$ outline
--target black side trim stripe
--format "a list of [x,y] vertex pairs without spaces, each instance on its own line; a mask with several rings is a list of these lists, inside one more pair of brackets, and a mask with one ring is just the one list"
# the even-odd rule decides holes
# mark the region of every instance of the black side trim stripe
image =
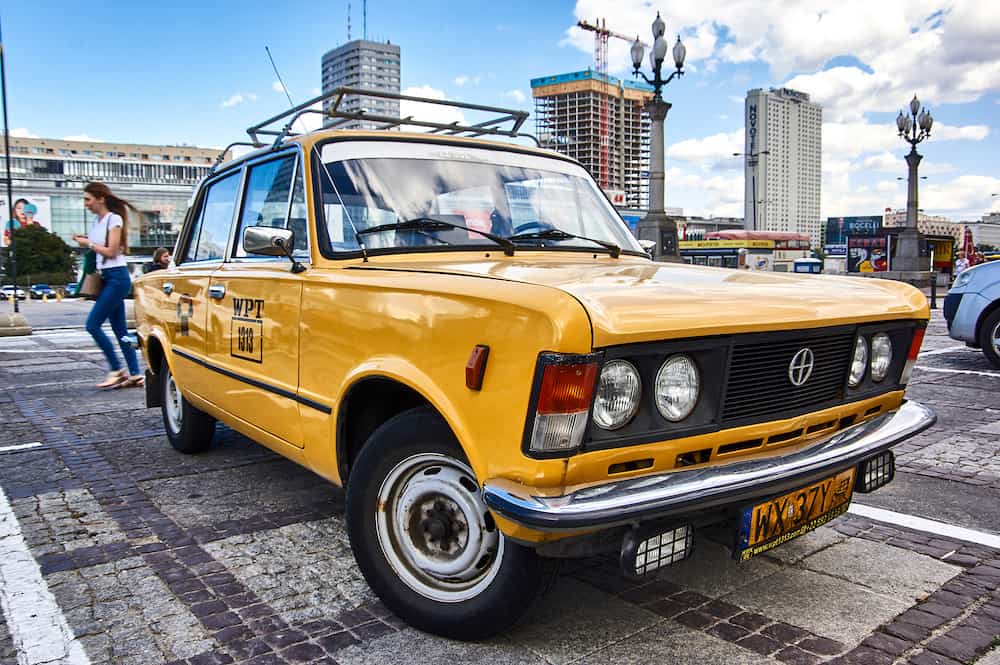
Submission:
[[295,393],[261,381],[241,375],[232,371],[209,363],[173,346],[172,351],[177,355],[206,368],[228,377],[293,400],[328,415],[332,413],[332,407],[301,396]]

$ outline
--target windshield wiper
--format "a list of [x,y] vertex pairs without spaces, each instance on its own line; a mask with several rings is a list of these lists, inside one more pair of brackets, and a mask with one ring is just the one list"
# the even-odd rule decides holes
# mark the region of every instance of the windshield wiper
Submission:
[[[396,230],[431,231],[449,229],[458,229],[472,232],[487,238],[502,247],[505,255],[513,257],[516,246],[511,240],[485,231],[449,222],[429,216],[425,216],[390,224],[385,224],[357,231],[358,236]],[[445,241],[435,238],[441,242]]]
[[621,247],[613,243],[570,233],[560,229],[554,228],[539,231],[517,234],[508,237],[507,240],[512,241],[537,239],[560,240],[576,239],[588,241],[596,244],[608,250],[611,258],[618,258],[621,253]]

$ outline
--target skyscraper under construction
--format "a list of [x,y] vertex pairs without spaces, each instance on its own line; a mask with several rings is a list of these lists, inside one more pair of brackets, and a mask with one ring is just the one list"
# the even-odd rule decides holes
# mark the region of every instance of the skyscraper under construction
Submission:
[[591,70],[532,79],[531,84],[535,105],[536,133],[543,147],[555,150],[579,160],[607,192],[617,207],[646,209],[648,205],[648,184],[650,133],[650,118],[644,109],[646,102],[652,98],[652,90],[647,85],[605,76]]

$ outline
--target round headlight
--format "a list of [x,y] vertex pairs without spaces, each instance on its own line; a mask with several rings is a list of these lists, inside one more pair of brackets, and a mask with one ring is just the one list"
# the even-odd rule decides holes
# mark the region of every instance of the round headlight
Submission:
[[852,387],[857,387],[864,377],[868,364],[868,348],[864,337],[858,335],[854,348],[848,384]]
[[887,375],[892,359],[892,344],[889,336],[885,333],[878,333],[872,338],[871,361],[871,367],[872,379],[877,382],[882,381]]
[[700,390],[700,382],[697,368],[692,359],[685,355],[676,355],[667,359],[660,368],[656,377],[655,394],[656,406],[663,417],[672,422],[680,421],[689,416],[697,404]]
[[622,427],[633,417],[638,408],[641,394],[641,382],[637,369],[630,363],[623,360],[613,360],[605,365],[602,370],[596,394],[593,415],[594,422],[603,429],[614,430]]

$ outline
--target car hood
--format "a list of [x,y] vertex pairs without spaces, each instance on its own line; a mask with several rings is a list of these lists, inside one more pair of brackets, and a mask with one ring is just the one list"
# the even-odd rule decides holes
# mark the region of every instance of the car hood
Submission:
[[592,322],[595,347],[674,338],[815,327],[901,318],[929,318],[926,297],[914,287],[890,280],[836,276],[762,272],[661,263],[633,257],[614,259],[603,255],[559,256],[520,253],[510,258],[471,260],[458,258],[420,259],[362,264],[356,268],[402,270],[473,276],[549,286],[570,294],[584,306]]

